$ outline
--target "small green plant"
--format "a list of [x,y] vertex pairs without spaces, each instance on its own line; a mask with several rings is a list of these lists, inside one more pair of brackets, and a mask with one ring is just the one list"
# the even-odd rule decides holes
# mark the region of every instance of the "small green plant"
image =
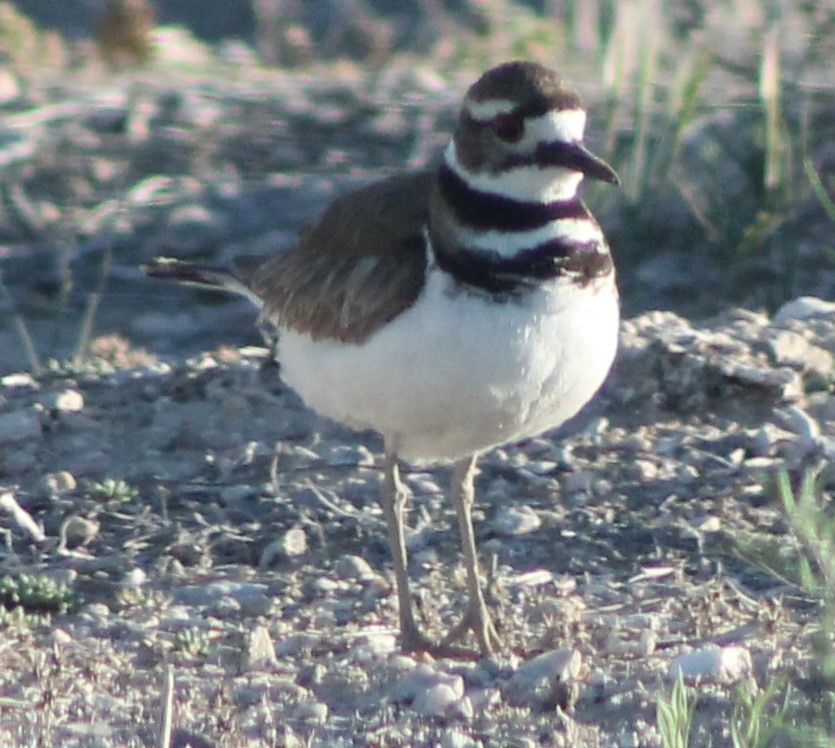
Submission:
[[[775,736],[784,729],[785,717],[789,704],[790,689],[786,687],[785,679],[773,678],[765,689],[757,689],[755,683],[750,680],[744,680],[737,687],[730,727],[733,748],[765,748],[771,744]],[[780,691],[784,694],[781,703],[774,704],[774,698]]]
[[102,502],[124,503],[138,496],[138,490],[134,488],[122,479],[107,478],[100,482],[96,481],[89,482],[86,489],[89,498]]
[[[828,189],[821,176],[816,169],[812,160],[808,158],[804,160],[804,169],[816,197],[830,219],[835,222],[835,204],[829,194]],[[829,189],[832,189],[835,185],[830,181]]]
[[66,584],[49,578],[25,574],[21,574],[16,576],[8,575],[0,579],[0,603],[6,609],[10,611],[20,608],[27,613],[46,614],[53,613],[63,613],[79,604],[81,599]]
[[696,703],[695,695],[684,683],[683,675],[680,670],[669,694],[659,694],[656,703],[657,724],[663,748],[688,748]]
[[803,476],[795,496],[788,472],[783,470],[777,477],[777,492],[792,533],[797,541],[801,556],[799,571],[802,586],[811,592],[820,595],[826,604],[831,605],[835,602],[835,526],[835,519],[827,513],[816,485],[816,474],[808,469]]
[[[806,692],[790,700],[788,688],[781,714],[786,713],[792,717],[786,730],[790,745],[832,745],[835,735],[835,622],[835,517],[831,511],[830,502],[818,484],[818,476],[814,471],[806,469],[797,487],[793,488],[788,471],[778,474],[776,487],[778,497],[797,547],[798,562],[796,567],[800,587],[820,599],[821,606],[811,663],[810,681],[816,684],[813,694]],[[749,709],[750,713],[764,712],[765,703],[757,709]],[[774,726],[773,718],[766,721],[765,726]],[[795,714],[802,714],[803,718],[795,718]],[[762,741],[753,745],[767,745]]]
[[175,634],[173,640],[174,650],[195,658],[204,656],[209,653],[210,645],[210,637],[206,631],[194,627],[190,627],[179,630]]

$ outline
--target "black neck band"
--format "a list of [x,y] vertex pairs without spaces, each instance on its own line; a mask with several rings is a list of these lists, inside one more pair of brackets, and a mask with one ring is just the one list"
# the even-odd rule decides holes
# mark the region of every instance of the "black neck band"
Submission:
[[494,230],[499,231],[516,232],[536,229],[558,219],[581,218],[589,214],[580,200],[562,201],[547,203],[523,202],[504,196],[480,191],[471,187],[444,162],[439,169],[438,182],[443,200],[460,223],[476,231]]
[[523,251],[512,257],[503,257],[497,253],[459,247],[445,248],[441,242],[433,242],[433,250],[438,266],[459,282],[499,296],[514,296],[562,275],[570,276],[582,286],[613,271],[613,264],[609,252],[596,241],[581,243],[558,240],[552,240],[534,248]]

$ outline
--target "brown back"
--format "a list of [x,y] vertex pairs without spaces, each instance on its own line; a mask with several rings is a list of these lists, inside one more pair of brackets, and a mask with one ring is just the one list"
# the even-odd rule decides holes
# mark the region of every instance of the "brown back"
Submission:
[[424,171],[390,178],[342,196],[329,207],[318,222],[302,232],[297,246],[265,262],[249,281],[253,291],[264,300],[263,315],[279,326],[310,335],[314,340],[329,339],[350,343],[361,343],[382,326],[414,303],[423,285],[426,268],[426,251],[422,232],[428,221],[430,192],[435,178],[434,172]]

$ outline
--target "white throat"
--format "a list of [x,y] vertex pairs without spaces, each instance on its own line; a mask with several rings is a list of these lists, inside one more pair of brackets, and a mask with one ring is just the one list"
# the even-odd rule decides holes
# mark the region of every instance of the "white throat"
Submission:
[[546,203],[571,200],[575,197],[583,175],[575,171],[561,167],[551,167],[543,168],[533,165],[520,166],[498,174],[472,172],[462,165],[458,157],[455,142],[451,141],[444,153],[444,162],[471,187],[482,192],[500,195],[520,201]]

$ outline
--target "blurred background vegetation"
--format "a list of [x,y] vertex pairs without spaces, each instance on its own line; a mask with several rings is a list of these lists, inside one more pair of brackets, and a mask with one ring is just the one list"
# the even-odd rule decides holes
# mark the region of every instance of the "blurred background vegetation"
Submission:
[[[589,143],[619,170],[623,184],[620,190],[590,184],[585,194],[616,250],[626,315],[664,307],[695,317],[710,315],[733,304],[772,310],[785,300],[803,294],[832,298],[835,290],[835,203],[835,0],[438,0],[231,0],[208,4],[201,0],[80,0],[64,3],[16,0],[0,2],[0,113],[21,113],[34,102],[13,95],[35,80],[100,79],[128,84],[134,74],[181,86],[173,69],[192,63],[208,81],[227,77],[230,58],[246,55],[254,69],[348,81],[377,80],[404,68],[457,95],[446,104],[452,116],[459,93],[487,67],[510,58],[530,58],[559,69],[581,92],[590,110]],[[253,180],[283,169],[280,159],[265,158],[265,149],[253,148],[245,176]],[[404,147],[384,154],[383,171],[423,164]],[[6,164],[0,134],[0,189],[15,191],[21,171]],[[341,127],[362,133],[363,102]],[[378,101],[384,109],[414,111],[421,102]],[[451,120],[426,126],[439,129],[432,146],[442,143]],[[0,211],[0,246],[9,237],[6,221]],[[13,308],[16,293],[7,289],[0,303]],[[348,168],[334,158],[333,172]],[[379,107],[367,116],[380,118]]]

